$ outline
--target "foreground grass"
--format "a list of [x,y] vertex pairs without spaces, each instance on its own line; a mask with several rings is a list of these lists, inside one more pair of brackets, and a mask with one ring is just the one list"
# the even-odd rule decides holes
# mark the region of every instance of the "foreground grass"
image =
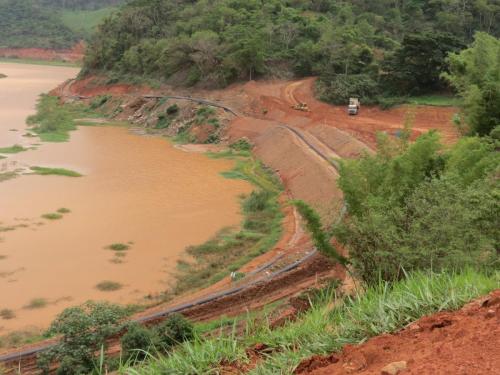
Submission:
[[244,219],[240,230],[228,228],[221,231],[213,238],[202,245],[189,247],[186,251],[194,261],[180,261],[178,267],[177,281],[172,291],[165,295],[166,300],[187,291],[209,286],[221,280],[232,272],[237,270],[254,258],[266,252],[276,244],[281,236],[282,230],[281,224],[283,216],[278,201],[281,190],[280,183],[271,172],[264,167],[261,163],[250,157],[240,157],[232,171],[224,173],[225,177],[244,179],[254,184],[258,189],[242,200],[242,208]]
[[168,356],[159,356],[151,353],[150,358],[135,368],[123,363],[118,373],[125,374],[201,374],[216,373],[221,363],[244,362],[248,361],[245,349],[257,343],[263,343],[274,349],[251,374],[291,374],[302,360],[316,354],[325,354],[340,350],[344,345],[360,343],[371,337],[385,333],[393,332],[426,315],[445,310],[456,310],[473,299],[500,287],[500,273],[484,273],[472,270],[466,270],[458,273],[429,273],[419,272],[412,274],[405,280],[391,284],[383,282],[352,297],[338,298],[333,290],[326,290],[313,305],[312,309],[296,321],[276,330],[269,329],[265,324],[250,334],[237,338],[235,334],[222,334],[218,337],[206,339],[201,337],[183,344]]

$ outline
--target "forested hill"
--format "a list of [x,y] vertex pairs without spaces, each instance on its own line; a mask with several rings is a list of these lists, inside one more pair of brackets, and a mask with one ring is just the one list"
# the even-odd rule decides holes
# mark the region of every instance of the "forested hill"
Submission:
[[116,16],[106,22],[92,41],[86,60],[86,71],[102,70],[111,71],[118,76],[137,75],[192,85],[201,81],[208,86],[221,86],[232,82],[262,76],[321,75],[325,92],[346,97],[351,89],[366,97],[373,97],[380,88],[380,81],[384,81],[384,86],[401,93],[426,91],[440,89],[443,82],[439,79],[447,52],[461,49],[471,41],[476,30],[498,36],[500,32],[500,5],[497,0],[358,0],[354,1],[324,0],[134,0]]
[[0,0],[0,47],[28,48],[33,47],[58,49],[71,47],[80,40],[88,38],[98,24],[115,9],[117,5],[124,2],[123,0]]
[[123,0],[38,0],[34,1],[42,5],[51,7],[56,8],[78,10],[94,10],[109,6],[113,6],[118,5],[124,2]]

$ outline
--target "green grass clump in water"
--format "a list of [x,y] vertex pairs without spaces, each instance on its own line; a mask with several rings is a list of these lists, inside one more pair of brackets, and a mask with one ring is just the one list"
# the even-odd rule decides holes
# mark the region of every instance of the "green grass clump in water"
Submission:
[[28,150],[28,149],[23,147],[23,146],[16,144],[17,145],[12,145],[14,146],[0,148],[0,153],[5,154],[13,154],[23,152]]
[[25,306],[25,309],[40,309],[45,307],[48,303],[46,299],[42,298],[35,298],[30,301],[28,305]]
[[14,319],[16,315],[15,314],[13,310],[9,309],[3,309],[1,310],[0,311],[0,318],[4,319],[5,320],[9,320]]
[[61,214],[66,214],[71,212],[71,210],[66,208],[61,208],[56,211]]
[[46,95],[45,94],[40,96],[37,106],[37,113],[27,119],[27,123],[32,126],[32,131],[38,135],[42,141],[49,142],[63,142],[69,140],[69,133],[77,128],[76,126],[75,119],[82,118],[87,118],[102,117],[97,112],[86,105],[81,103],[73,103],[61,104],[58,97]]
[[50,213],[42,215],[42,218],[49,220],[59,220],[63,218],[63,215],[58,213]]
[[80,177],[83,175],[79,173],[74,171],[62,168],[52,168],[35,166],[30,168],[35,174],[44,175],[55,175],[59,176],[76,177]]
[[107,291],[105,292],[111,291],[115,291],[119,290],[123,287],[120,283],[112,281],[103,281],[96,285],[96,288],[101,291]]
[[0,79],[5,78],[7,78],[7,75],[0,73]]
[[116,243],[109,245],[107,248],[114,251],[125,251],[129,250],[130,246],[126,244],[120,243]]
[[5,173],[0,173],[0,182],[6,181],[11,179],[17,177],[17,174],[14,172],[3,172]]
[[[187,374],[216,373],[221,363],[231,363],[237,361],[245,364],[250,360],[245,353],[245,349],[257,343],[268,345],[271,353],[262,358],[262,362],[250,373],[255,375],[274,374],[291,374],[302,360],[317,354],[326,354],[340,350],[344,345],[360,343],[373,336],[397,331],[423,316],[445,310],[456,310],[473,299],[486,294],[500,287],[500,273],[482,272],[469,269],[458,272],[445,272],[441,273],[417,272],[410,275],[404,280],[391,284],[384,282],[366,289],[355,296],[338,299],[334,290],[329,289],[315,299],[312,309],[300,316],[298,320],[277,329],[271,329],[266,325],[248,330],[249,334],[237,338],[234,333],[207,338],[199,335],[194,341],[185,343],[167,356],[159,356],[153,353],[149,359],[136,369],[129,368],[127,364],[121,364],[122,373],[152,375],[165,373],[174,374]],[[337,306],[332,309],[332,302]]]

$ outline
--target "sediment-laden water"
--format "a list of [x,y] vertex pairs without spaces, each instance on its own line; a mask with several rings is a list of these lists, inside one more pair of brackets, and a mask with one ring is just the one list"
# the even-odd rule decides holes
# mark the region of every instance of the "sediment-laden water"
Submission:
[[[38,139],[22,137],[26,131],[25,118],[34,112],[36,98],[77,73],[77,69],[56,67],[0,63],[0,71],[8,76],[0,81],[0,148],[15,144],[37,148],[8,156],[0,161],[0,169],[13,170],[37,166],[66,168],[82,173],[83,177],[24,175],[0,183],[0,309],[11,309],[16,316],[11,319],[0,318],[0,335],[31,326],[47,326],[57,313],[66,307],[90,300],[106,300],[125,304],[140,302],[147,295],[154,295],[166,289],[173,280],[172,273],[187,246],[204,242],[223,227],[237,225],[240,220],[238,196],[252,189],[245,181],[223,179],[219,172],[232,168],[232,161],[212,160],[203,155],[183,152],[162,139],[131,134],[126,128],[101,126],[81,128],[71,134],[71,141],[63,143],[40,143]],[[100,291],[96,287],[102,280],[121,284],[121,289],[113,291]],[[58,220],[43,219],[42,215],[56,212],[61,207],[71,211]],[[125,251],[114,251],[106,247],[119,242],[130,247]]]

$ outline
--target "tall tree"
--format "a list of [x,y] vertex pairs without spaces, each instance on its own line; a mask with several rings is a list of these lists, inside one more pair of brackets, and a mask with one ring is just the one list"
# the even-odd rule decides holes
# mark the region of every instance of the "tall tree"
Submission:
[[496,126],[500,125],[500,40],[483,32],[478,32],[475,37],[474,41],[469,48],[459,53],[451,54],[448,59],[450,74],[445,73],[443,77],[449,81],[458,91],[464,100],[463,109],[466,124],[471,134],[488,135]]

